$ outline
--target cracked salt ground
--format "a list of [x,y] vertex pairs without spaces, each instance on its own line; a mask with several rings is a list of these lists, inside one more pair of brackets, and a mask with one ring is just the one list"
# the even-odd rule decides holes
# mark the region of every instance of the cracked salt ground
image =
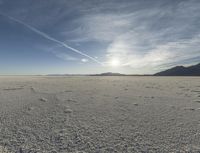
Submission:
[[[200,130],[199,126],[200,110],[199,112],[200,104],[196,102],[198,93],[197,86],[198,79],[176,77],[176,79],[168,77],[157,78],[153,77],[54,77],[50,78],[46,77],[34,77],[12,78],[6,79],[1,76],[0,81],[1,96],[0,101],[0,146],[3,146],[8,153],[26,153],[30,152],[45,153],[85,153],[92,153],[96,152],[101,153],[120,152],[118,153],[147,152],[160,152],[164,153],[173,152],[200,152]],[[16,89],[22,85],[24,89]]]

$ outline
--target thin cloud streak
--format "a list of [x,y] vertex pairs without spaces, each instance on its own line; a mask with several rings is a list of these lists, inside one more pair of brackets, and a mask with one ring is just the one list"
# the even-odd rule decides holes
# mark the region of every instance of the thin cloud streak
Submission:
[[71,47],[63,42],[56,39],[37,29],[33,27],[28,24],[17,19],[5,14],[1,12],[0,13],[1,15],[6,17],[18,23],[23,25],[32,31],[47,39],[57,43],[63,46],[68,49],[72,50],[72,51],[77,53],[88,58],[97,63],[103,66],[103,63],[102,63],[95,58],[92,57],[72,47]]
[[[147,73],[151,74],[171,66],[188,64],[192,64],[199,61],[200,53],[199,45],[200,39],[200,33],[199,29],[200,23],[200,0],[179,0],[175,1],[171,0],[166,1],[164,0],[143,1],[124,0],[126,1],[114,0],[97,0],[91,1],[73,0],[69,1],[63,0],[56,1],[52,0],[47,1],[42,0],[38,3],[33,3],[32,0],[19,0],[19,2],[10,2],[6,0],[0,0],[4,2],[0,7],[0,11],[28,24],[39,29],[44,29],[49,32],[40,34],[42,39],[45,38],[54,42],[51,47],[48,43],[38,40],[36,40],[34,45],[37,44],[38,48],[41,52],[35,53],[35,50],[30,49],[29,52],[34,52],[35,56],[39,56],[43,55],[43,51],[47,51],[44,56],[48,56],[54,60],[53,56],[65,60],[64,67],[66,67],[66,61],[71,66],[69,70],[76,68],[82,71],[80,64],[82,59],[90,60],[83,66],[94,68],[93,72],[101,69],[103,73],[107,68],[110,72],[113,70],[110,63],[117,58],[120,64],[114,70],[124,73],[138,73],[142,74]],[[100,61],[103,67],[97,67],[96,62],[95,65],[88,64],[94,61],[85,56],[80,58],[78,52],[68,50],[70,46],[74,46],[78,51],[82,51],[94,59]],[[2,22],[2,29],[9,30],[8,22]],[[19,33],[18,26],[13,27],[14,32]],[[35,39],[34,32],[30,36],[30,40]],[[19,40],[24,39],[24,35],[19,35]],[[60,43],[54,40],[55,38],[63,41]],[[10,47],[14,52],[15,48]],[[2,39],[7,36],[2,35]],[[23,44],[19,48],[24,47]]]

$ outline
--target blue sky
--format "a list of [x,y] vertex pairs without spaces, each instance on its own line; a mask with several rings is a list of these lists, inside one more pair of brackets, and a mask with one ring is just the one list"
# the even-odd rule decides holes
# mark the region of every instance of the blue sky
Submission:
[[177,65],[190,65],[200,62],[200,50],[199,46],[200,42],[200,0],[96,0],[19,0],[15,1],[11,0],[0,0],[0,74],[39,74],[72,73],[80,74],[99,73],[110,71],[131,74],[151,74],[168,68]]

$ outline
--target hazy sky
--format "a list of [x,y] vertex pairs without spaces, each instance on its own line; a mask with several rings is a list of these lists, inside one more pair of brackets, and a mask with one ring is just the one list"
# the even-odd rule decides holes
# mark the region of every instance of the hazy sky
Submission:
[[27,74],[72,73],[98,73],[110,71],[114,72],[146,74],[153,73],[177,65],[188,65],[200,62],[200,0],[102,0],[0,0],[0,74]]

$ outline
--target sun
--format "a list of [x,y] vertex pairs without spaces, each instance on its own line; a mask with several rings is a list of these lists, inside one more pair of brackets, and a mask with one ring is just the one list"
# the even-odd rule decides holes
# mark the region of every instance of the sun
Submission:
[[113,58],[110,62],[110,65],[113,67],[119,67],[120,65],[120,60],[116,58],[114,60]]

